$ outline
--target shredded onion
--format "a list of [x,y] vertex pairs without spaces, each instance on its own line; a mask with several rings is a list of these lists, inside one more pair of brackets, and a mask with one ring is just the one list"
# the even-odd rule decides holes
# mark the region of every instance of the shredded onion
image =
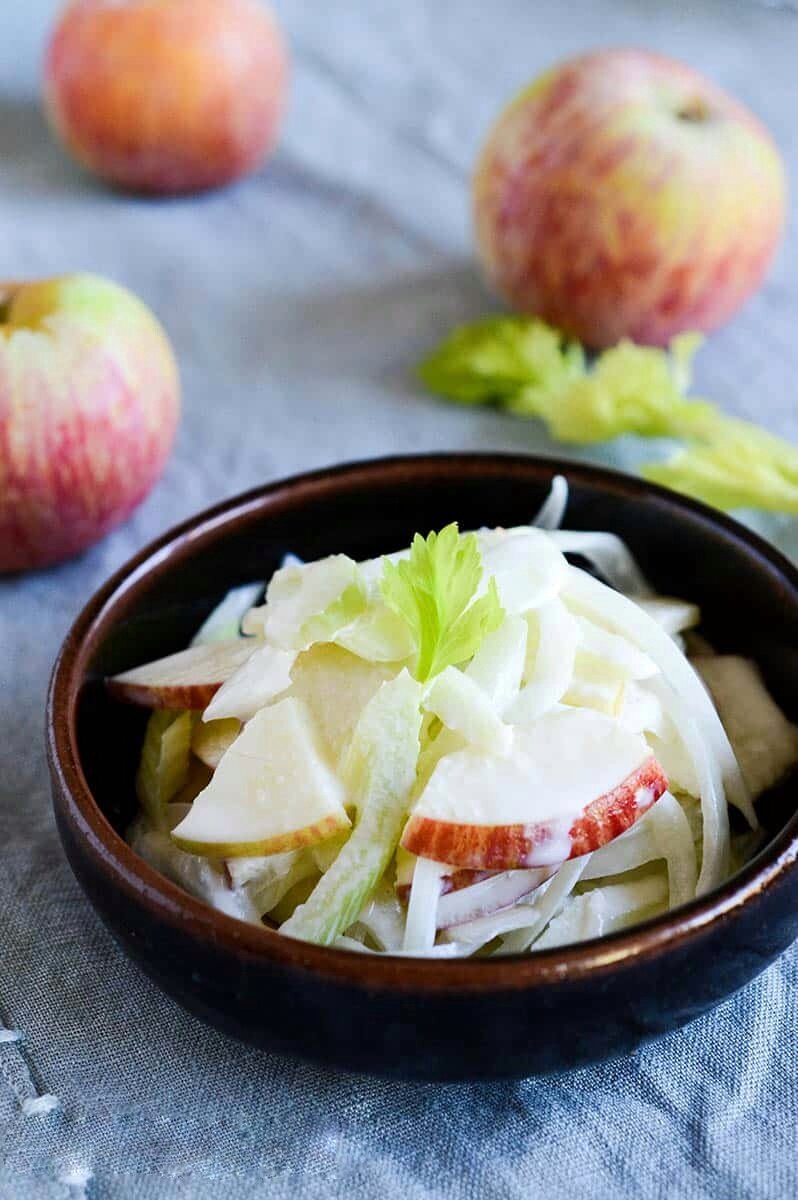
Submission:
[[565,476],[557,475],[552,478],[549,494],[531,523],[535,527],[549,531],[557,530],[561,526],[567,507],[569,496],[569,486]]
[[654,596],[654,591],[624,541],[615,534],[599,531],[586,532],[564,530],[551,532],[550,536],[564,553],[577,554],[588,560],[610,585],[628,596],[647,598]]
[[527,682],[508,711],[507,719],[513,723],[522,724],[531,722],[550,710],[560,700],[567,690],[572,678],[579,636],[575,618],[568,611],[560,599],[555,599],[537,611],[532,619],[537,621],[538,633],[537,644]]
[[436,919],[441,889],[441,880],[447,869],[446,865],[419,857],[416,861],[411,888],[402,949],[408,953],[424,954],[434,945],[436,933]]
[[502,872],[472,885],[449,892],[440,898],[437,909],[437,928],[442,929],[467,923],[480,917],[499,912],[511,907],[534,891],[554,873],[552,867]]
[[679,697],[679,709],[686,718],[695,722],[698,730],[719,762],[729,801],[739,807],[752,825],[756,828],[756,819],[749,794],[727,736],[712,702],[695,671],[667,633],[631,599],[603,585],[583,570],[571,566],[563,594],[579,609],[583,608],[605,620],[632,640],[651,657]]
[[728,810],[724,794],[720,766],[698,727],[690,710],[685,708],[672,688],[662,680],[654,680],[649,684],[669,717],[690,759],[697,779],[702,813],[703,844],[701,870],[696,888],[696,895],[703,894],[719,884],[728,872],[730,843]]
[[550,949],[602,936],[623,928],[664,907],[667,902],[668,887],[660,872],[647,878],[604,886],[571,898],[561,913],[551,921],[546,930],[535,943],[534,949]]
[[533,919],[504,939],[500,954],[515,954],[527,952],[557,913],[580,879],[591,858],[589,854],[563,864],[542,891],[540,896],[532,907],[531,915]]
[[689,822],[677,799],[669,792],[665,792],[654,805],[647,815],[655,839],[668,865],[669,893],[669,908],[675,908],[695,898],[697,882],[697,862],[695,846]]

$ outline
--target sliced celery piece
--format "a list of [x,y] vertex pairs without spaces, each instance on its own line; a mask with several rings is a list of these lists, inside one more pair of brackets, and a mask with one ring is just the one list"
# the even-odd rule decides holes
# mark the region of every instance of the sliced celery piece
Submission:
[[306,902],[281,926],[281,933],[302,940],[329,945],[353,923],[376,888],[395,851],[406,819],[409,795],[415,779],[419,747],[422,688],[404,669],[396,678],[383,684],[363,711],[354,733],[346,764],[346,774],[359,815],[355,829]]

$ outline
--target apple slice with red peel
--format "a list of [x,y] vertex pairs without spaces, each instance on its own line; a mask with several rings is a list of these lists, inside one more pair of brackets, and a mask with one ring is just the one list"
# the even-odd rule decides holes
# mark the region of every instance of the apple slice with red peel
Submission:
[[226,858],[275,854],[320,842],[351,825],[344,808],[345,790],[320,751],[312,718],[306,704],[295,698],[288,698],[258,712],[245,726],[220,761],[208,786],[196,799],[190,811],[171,834],[178,847],[191,853]]
[[502,870],[550,866],[595,850],[630,827],[668,787],[666,778],[642,735],[626,730],[608,716],[588,710],[566,709],[548,714],[529,726],[515,728],[513,749],[507,756],[485,755],[468,748],[441,758],[408,820],[401,841],[403,848],[423,857],[467,869]]
[[221,685],[239,669],[262,643],[254,639],[238,639],[225,642],[197,645],[107,679],[106,685],[110,693],[118,699],[149,708],[204,710]]

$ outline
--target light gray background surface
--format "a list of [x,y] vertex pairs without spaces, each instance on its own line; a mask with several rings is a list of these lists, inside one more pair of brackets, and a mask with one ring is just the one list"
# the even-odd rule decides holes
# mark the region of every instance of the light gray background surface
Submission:
[[[786,1198],[796,1193],[794,1129],[798,1060],[795,1037],[796,953],[792,952],[718,1012],[624,1061],[549,1079],[491,1086],[402,1085],[352,1078],[252,1052],[202,1027],[163,998],[117,951],[83,899],[62,857],[51,819],[42,742],[43,701],[50,664],[72,618],[105,576],[157,533],[223,496],[296,470],[389,452],[452,448],[555,450],[538,428],[495,413],[461,411],[423,396],[408,375],[413,362],[454,323],[490,309],[471,258],[467,180],[480,141],[506,98],[551,60],[594,45],[634,42],[684,57],[747,101],[771,127],[796,177],[798,16],[732,0],[537,0],[278,3],[294,57],[291,102],[278,155],[259,175],[227,191],[199,199],[151,202],[110,194],[83,176],[49,140],[37,103],[38,64],[56,0],[6,1],[0,22],[0,279],[91,268],[137,290],[163,320],[180,358],[186,408],[177,450],[163,481],[126,527],[71,565],[0,584],[0,1023],[24,1031],[24,1042],[0,1045],[0,1197],[173,1197],[474,1196]],[[730,327],[712,339],[698,360],[698,386],[707,396],[798,440],[795,232],[791,233],[767,285]],[[59,1096],[59,1110],[26,1118],[23,1101],[45,1091]],[[792,553],[798,551],[795,521],[769,521],[767,531]],[[631,466],[641,449],[629,443],[590,456]]]

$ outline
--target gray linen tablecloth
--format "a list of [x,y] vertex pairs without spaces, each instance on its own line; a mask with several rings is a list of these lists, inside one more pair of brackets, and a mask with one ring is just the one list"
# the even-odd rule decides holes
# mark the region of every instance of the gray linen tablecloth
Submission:
[[[37,101],[38,60],[56,0],[7,1],[0,22],[0,279],[88,269],[108,274],[139,292],[164,321],[181,360],[186,410],[177,448],[164,480],[129,523],[77,562],[0,585],[0,1023],[24,1037],[0,1043],[0,1196],[5,1197],[286,1197],[571,1197],[786,1198],[796,1195],[795,951],[715,1013],[622,1061],[547,1079],[491,1085],[437,1087],[353,1078],[248,1050],[186,1016],[130,965],[97,922],[64,862],[51,817],[42,738],[44,691],[55,652],[79,607],[112,570],[155,535],[198,509],[241,489],[303,469],[387,452],[485,448],[555,452],[539,428],[492,412],[465,412],[424,397],[408,372],[423,350],[454,323],[489,310],[471,255],[467,180],[478,145],[503,102],[545,63],[589,46],[639,43],[689,59],[747,101],[769,123],[793,169],[796,164],[798,21],[794,13],[728,0],[538,0],[281,3],[277,7],[294,49],[292,96],[279,154],[258,176],[228,191],[197,199],[149,202],[108,193],[83,176],[49,141]],[[710,340],[698,363],[698,386],[707,396],[798,440],[796,308],[798,245],[792,234],[765,288],[729,328]],[[790,552],[798,551],[796,523],[775,519],[763,527]],[[642,448],[626,443],[592,457],[632,466]],[[25,1115],[25,1101],[46,1093],[59,1099],[50,1113]]]

